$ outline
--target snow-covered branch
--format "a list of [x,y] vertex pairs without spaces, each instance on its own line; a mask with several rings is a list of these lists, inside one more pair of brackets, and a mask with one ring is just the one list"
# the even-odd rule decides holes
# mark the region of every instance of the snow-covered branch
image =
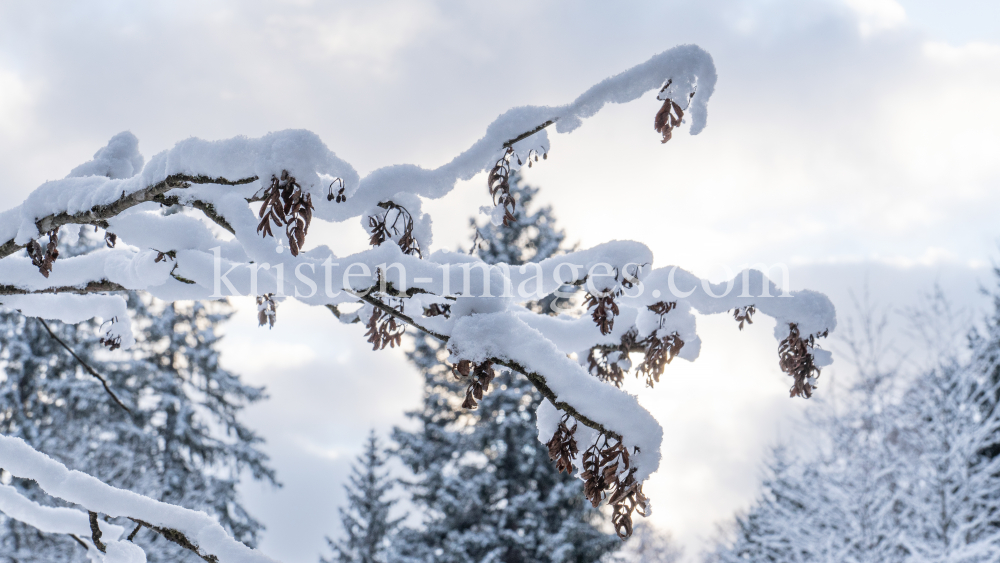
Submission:
[[[640,242],[614,241],[522,266],[486,263],[473,256],[432,249],[431,218],[421,210],[423,200],[443,197],[461,181],[486,172],[487,214],[495,225],[507,224],[518,204],[509,189],[510,174],[550,151],[549,128],[569,134],[608,103],[627,103],[655,90],[656,102],[649,110],[663,143],[687,119],[693,135],[703,130],[717,75],[710,55],[691,44],[668,50],[633,68],[600,82],[564,106],[514,108],[499,116],[468,149],[436,169],[401,164],[379,168],[363,178],[308,131],[282,131],[254,139],[240,137],[221,141],[185,140],[144,164],[135,137],[123,132],[65,179],[47,182],[30,194],[24,203],[0,216],[0,303],[28,315],[74,322],[100,316],[110,345],[128,347],[134,341],[120,290],[140,290],[169,301],[251,296],[257,299],[261,323],[275,323],[278,302],[285,297],[331,308],[343,322],[361,321],[374,348],[397,345],[407,324],[447,342],[456,374],[469,382],[465,406],[473,408],[489,389],[495,363],[526,375],[563,419],[540,427],[540,439],[551,443],[557,434],[567,457],[579,446],[581,469],[591,500],[614,503],[619,534],[631,534],[631,511],[646,508],[640,485],[659,465],[662,428],[634,397],[620,390],[621,373],[631,367],[628,353],[641,350],[645,359],[638,369],[651,386],[674,357],[695,360],[701,348],[692,311],[709,314],[733,311],[740,326],[758,312],[777,318],[782,368],[795,379],[791,394],[808,396],[828,355],[813,347],[837,323],[830,300],[813,292],[784,293],[757,270],[746,270],[726,285],[713,285],[677,268],[654,268],[652,251]],[[313,220],[337,222],[359,220],[373,248],[344,257],[314,240],[308,233]],[[58,258],[59,228],[75,224],[104,228],[107,247],[69,258]],[[531,306],[569,285],[585,288],[587,312],[582,318],[558,309],[539,313]],[[341,315],[342,304],[360,304],[360,311]]]

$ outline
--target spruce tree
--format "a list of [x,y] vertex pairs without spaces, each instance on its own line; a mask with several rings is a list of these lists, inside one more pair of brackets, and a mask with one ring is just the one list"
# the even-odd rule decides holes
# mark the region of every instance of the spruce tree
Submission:
[[[461,409],[465,386],[458,386],[444,361],[446,354],[441,344],[419,334],[409,357],[426,378],[422,409],[407,414],[421,426],[416,431],[394,430],[394,440],[399,444],[398,455],[418,478],[409,485],[413,502],[424,515],[423,527],[403,529],[394,543],[394,560],[402,562],[431,561],[444,563],[499,562],[507,563],[594,562],[621,545],[617,538],[598,529],[600,514],[583,499],[582,484],[576,477],[558,472],[538,438],[534,413],[542,398],[525,377],[502,370],[475,410]],[[559,252],[566,235],[556,228],[550,206],[527,213],[538,190],[524,184],[514,175],[509,182],[517,200],[513,221],[503,228],[490,225],[477,228],[473,250],[487,263],[505,262],[513,266],[544,259]],[[534,305],[538,309],[551,309],[551,300]]]
[[[253,546],[262,527],[241,505],[236,487],[244,470],[257,479],[274,482],[274,474],[259,447],[262,440],[238,420],[238,414],[247,405],[265,398],[264,390],[247,385],[219,365],[217,326],[231,317],[230,307],[224,303],[165,304],[130,294],[129,308],[139,341],[131,350],[110,352],[100,342],[97,323],[66,324],[23,317],[18,312],[0,312],[0,373],[0,434],[18,437],[69,467],[97,477],[108,484],[214,515],[234,537]],[[48,535],[4,516],[0,525],[0,557],[17,562],[86,561],[85,550],[70,537]],[[143,546],[150,561],[196,561],[195,555],[145,528],[132,539]],[[11,482],[21,493],[43,504],[56,504],[31,481],[15,478]],[[69,255],[79,251],[81,246],[105,244],[82,237],[78,243],[63,250]],[[110,392],[83,366],[80,359],[107,381]],[[135,524],[126,520],[115,523],[132,528]],[[59,341],[70,348],[77,359]]]
[[393,487],[394,481],[384,469],[386,462],[386,454],[373,430],[369,436],[365,450],[356,460],[348,484],[344,486],[348,497],[348,509],[338,509],[345,537],[339,540],[326,539],[334,554],[334,559],[319,558],[322,563],[385,563],[390,539],[403,518],[390,520],[389,513],[396,501],[385,497]]

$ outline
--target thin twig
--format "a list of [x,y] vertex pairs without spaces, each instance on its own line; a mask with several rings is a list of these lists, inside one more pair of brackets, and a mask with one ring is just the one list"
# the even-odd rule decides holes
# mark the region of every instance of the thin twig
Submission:
[[96,548],[102,553],[106,553],[106,546],[101,541],[102,533],[100,529],[97,515],[94,511],[89,511],[90,526],[92,534],[92,540]]
[[218,556],[211,554],[202,553],[199,546],[195,544],[181,532],[175,529],[156,526],[142,520],[131,517],[127,517],[131,520],[141,526],[144,526],[160,534],[166,539],[194,553],[199,557],[209,563],[218,563]]
[[89,550],[89,546],[75,534],[70,533],[69,535],[85,549]]
[[537,126],[531,130],[521,134],[503,143],[503,148],[510,148],[514,144],[538,132],[552,124],[557,120],[555,119],[548,120],[542,124]]
[[[623,440],[621,435],[606,428],[601,424],[582,414],[575,408],[564,401],[559,401],[557,396],[548,385],[544,376],[540,374],[529,370],[514,361],[494,357],[486,361],[499,364],[523,375],[531,382],[536,389],[558,409],[568,413],[581,423],[610,437],[620,440]],[[355,293],[355,296],[388,314],[393,316],[427,334],[445,343],[449,342],[449,337],[431,330],[418,324],[410,317],[396,310],[370,295],[370,289],[364,293]]]
[[135,529],[131,532],[127,538],[127,542],[128,541],[132,542],[137,534],[143,526],[142,523],[137,523]]
[[100,381],[106,391],[118,405],[131,415],[132,411],[123,403],[110,387],[106,379],[94,370],[64,342],[53,332],[44,320],[40,318],[36,318],[42,325],[53,339],[69,352],[89,373]]

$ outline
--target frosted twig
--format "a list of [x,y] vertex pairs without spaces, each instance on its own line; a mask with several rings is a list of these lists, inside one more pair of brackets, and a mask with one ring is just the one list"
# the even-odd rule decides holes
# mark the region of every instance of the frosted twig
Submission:
[[106,379],[97,372],[90,366],[79,356],[63,341],[53,332],[44,320],[40,318],[35,318],[46,330],[50,336],[72,355],[84,368],[89,373],[100,381],[106,391],[118,405],[130,414],[134,413],[123,403],[110,387]]

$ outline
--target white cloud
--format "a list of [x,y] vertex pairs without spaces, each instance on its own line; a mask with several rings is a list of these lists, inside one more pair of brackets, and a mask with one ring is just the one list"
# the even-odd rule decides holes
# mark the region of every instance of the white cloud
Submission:
[[884,31],[894,29],[903,25],[907,20],[905,8],[895,0],[844,0],[847,5],[855,12],[858,18],[859,31],[864,38]]
[[31,105],[31,94],[28,87],[18,74],[0,69],[0,136],[12,138],[22,134],[28,122],[28,117],[27,113]]

